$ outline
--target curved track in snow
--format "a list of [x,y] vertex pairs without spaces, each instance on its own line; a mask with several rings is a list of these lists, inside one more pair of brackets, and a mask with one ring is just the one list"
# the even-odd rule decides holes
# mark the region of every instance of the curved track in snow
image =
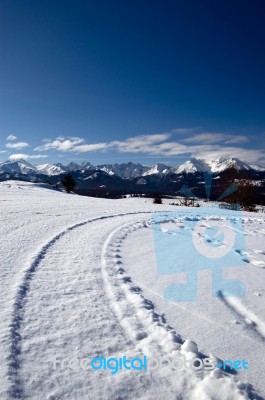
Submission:
[[89,224],[108,219],[111,219],[139,214],[139,212],[134,212],[130,213],[124,213],[113,215],[106,215],[91,219],[68,226],[52,237],[36,252],[28,266],[24,271],[22,280],[18,286],[13,308],[12,319],[10,325],[10,353],[8,359],[9,377],[10,375],[11,383],[9,394],[11,398],[24,398],[23,385],[19,375],[20,363],[19,359],[21,354],[21,341],[22,339],[20,330],[23,323],[23,320],[27,297],[35,273],[38,267],[44,259],[49,250],[64,236],[80,227],[85,226]]
[[[177,323],[170,318],[169,308],[163,301],[161,287],[153,287],[152,274],[155,270],[152,260],[155,250],[149,248],[151,229],[149,218],[151,212],[174,208],[167,205],[157,207],[144,199],[102,200],[68,196],[21,183],[16,187],[5,188],[6,201],[5,229],[2,225],[3,243],[1,278],[4,283],[0,299],[4,307],[0,335],[3,368],[0,374],[1,386],[0,397],[4,399],[39,400],[98,399],[105,400],[150,399],[199,400],[204,399],[233,400],[260,399],[250,385],[238,381],[217,370],[207,374],[202,371],[198,374],[188,365],[194,356],[205,356],[194,350],[196,344],[189,346],[184,340],[190,337],[197,342],[199,336],[184,332],[187,325],[204,327],[206,322],[216,323],[206,312],[198,312],[196,305],[174,304],[174,312],[179,318]],[[263,249],[260,245],[247,250],[254,267],[249,272],[248,277],[255,302],[249,304],[245,301],[230,301],[229,307],[238,320],[254,322],[246,332],[242,331],[243,323],[237,327],[238,338],[245,336],[247,345],[259,345],[256,337],[258,331],[260,342],[264,333],[261,310],[253,311],[252,305],[259,305],[263,292],[259,282],[254,279],[258,270],[262,278]],[[149,359],[163,360],[163,364],[153,371],[149,368],[148,373],[122,370],[113,375],[107,370],[95,371],[80,363],[101,356],[108,357],[141,357],[146,354]],[[206,356],[214,343],[208,338],[202,347]],[[265,224],[263,220],[251,222],[247,236],[255,236],[251,225]],[[227,305],[218,300],[217,310],[228,309]],[[238,259],[246,258],[241,249],[237,249]],[[224,325],[217,322],[216,331]],[[184,230],[179,238],[185,240]],[[162,277],[162,284],[169,283]]]

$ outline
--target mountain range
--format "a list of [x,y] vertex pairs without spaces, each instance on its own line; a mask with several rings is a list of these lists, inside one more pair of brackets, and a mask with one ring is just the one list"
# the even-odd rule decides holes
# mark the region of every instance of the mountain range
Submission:
[[119,164],[103,164],[95,166],[86,161],[80,164],[71,162],[66,166],[60,163],[54,164],[47,164],[33,165],[24,160],[11,161],[7,161],[0,164],[0,181],[11,179],[23,180],[35,182],[48,182],[54,185],[60,184],[62,178],[65,174],[70,172],[77,183],[75,191],[80,194],[104,196],[105,195],[116,195],[132,193],[145,194],[161,193],[171,195],[177,193],[184,184],[188,186],[200,195],[204,180],[204,173],[213,173],[213,186],[226,179],[225,176],[230,169],[236,170],[239,178],[251,179],[259,188],[259,195],[263,197],[265,181],[265,168],[247,163],[236,158],[221,157],[210,161],[201,160],[193,158],[178,166],[170,166],[160,163],[153,166],[152,167],[131,162]]
[[264,168],[243,162],[237,158],[221,157],[211,161],[206,161],[193,158],[178,166],[173,167],[159,163],[151,167],[131,162],[119,164],[104,164],[95,166],[88,162],[84,162],[80,164],[72,162],[65,166],[60,163],[54,164],[47,164],[33,165],[22,159],[17,161],[7,161],[3,163],[0,163],[0,174],[7,173],[19,173],[27,175],[40,173],[47,176],[58,175],[68,172],[76,171],[99,170],[103,171],[111,175],[116,175],[123,179],[156,174],[160,174],[161,175],[171,173],[180,174],[184,173],[207,172],[218,173],[232,167],[238,170],[242,170],[265,171],[265,166]]

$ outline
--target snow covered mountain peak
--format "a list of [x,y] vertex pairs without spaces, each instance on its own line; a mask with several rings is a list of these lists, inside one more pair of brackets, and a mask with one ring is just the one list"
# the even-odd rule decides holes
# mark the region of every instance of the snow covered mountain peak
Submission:
[[65,168],[64,166],[65,171],[71,171],[84,170],[95,169],[95,167],[89,162],[85,161],[80,164],[74,162],[70,162]]
[[235,168],[238,170],[261,171],[265,171],[264,167],[246,163],[235,157],[222,156],[222,157],[210,160],[212,161],[193,158],[176,167],[166,165],[162,163],[158,163],[152,167],[131,162],[125,163],[103,164],[95,166],[89,162],[85,161],[79,164],[75,162],[71,162],[67,165],[62,165],[61,163],[53,164],[48,164],[33,165],[24,160],[8,161],[0,164],[0,173],[17,176],[19,174],[31,176],[35,176],[38,174],[49,176],[49,177],[59,175],[68,172],[77,172],[84,173],[90,170],[101,170],[112,176],[116,176],[123,179],[132,179],[140,177],[156,176],[158,178],[170,174],[191,174],[208,172],[211,173],[220,173],[230,168]]
[[57,165],[49,164],[40,164],[42,165],[37,165],[36,168],[37,171],[45,175],[51,176],[52,175],[58,175],[65,172],[63,168]]
[[175,171],[177,174],[186,173],[205,172],[209,172],[211,171],[209,166],[205,161],[193,158],[192,159],[187,161],[183,164],[176,168]]
[[26,161],[22,159],[14,161],[7,161],[1,164],[0,165],[0,172],[5,173],[15,173],[28,174],[36,171],[36,167],[32,165]]
[[148,169],[144,174],[143,172],[143,176],[151,175],[156,174],[164,174],[168,173],[171,169],[172,168],[164,164],[160,163],[159,163]]
[[127,162],[129,163],[125,163],[119,164],[118,163],[112,164],[107,164],[99,165],[97,168],[103,171],[108,173],[110,175],[114,175],[114,174],[120,177],[125,179],[128,178],[132,178],[140,176],[142,176],[149,168],[138,163],[136,164],[132,162]]
[[227,169],[230,168],[235,168],[238,170],[249,170],[254,168],[242,161],[237,158],[223,156],[209,162],[208,165],[210,166],[211,172],[215,173],[222,172]]

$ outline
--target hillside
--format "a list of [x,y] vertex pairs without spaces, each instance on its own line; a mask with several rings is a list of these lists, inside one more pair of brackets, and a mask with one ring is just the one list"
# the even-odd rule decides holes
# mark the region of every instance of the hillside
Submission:
[[[2,309],[0,345],[1,353],[0,398],[29,398],[33,400],[43,398],[43,392],[46,399],[134,399],[172,399],[180,398],[184,400],[212,399],[221,400],[261,399],[265,394],[262,359],[259,355],[264,351],[265,326],[264,303],[265,255],[264,242],[265,228],[264,214],[236,213],[227,210],[215,217],[210,203],[198,209],[182,207],[178,219],[168,211],[177,211],[165,201],[162,206],[140,198],[114,200],[83,197],[47,189],[41,184],[8,181],[0,183],[0,195],[2,207],[1,242],[1,301]],[[163,293],[168,286],[180,282],[176,274],[161,275],[155,260],[154,246],[162,241],[154,242],[153,233],[159,231],[166,238],[162,250],[171,255],[173,241],[184,249],[189,237],[189,231],[194,221],[204,228],[213,222],[222,226],[224,218],[228,227],[224,234],[244,230],[245,245],[238,242],[233,250],[233,258],[238,266],[227,271],[226,277],[240,280],[246,288],[245,296],[241,298],[211,295],[211,275],[208,271],[200,272],[200,276],[197,302],[165,301]],[[106,357],[149,358],[147,371],[129,371],[124,369],[113,375],[110,369],[95,371],[86,364],[80,364],[80,360],[102,356]],[[227,359],[246,360],[249,368],[230,372],[215,365]],[[208,357],[215,366],[210,370],[202,369],[198,371],[191,367],[192,360]],[[183,252],[179,259],[188,268],[189,261]],[[155,368],[156,359],[161,363],[159,368]],[[163,225],[159,229],[157,216]]]

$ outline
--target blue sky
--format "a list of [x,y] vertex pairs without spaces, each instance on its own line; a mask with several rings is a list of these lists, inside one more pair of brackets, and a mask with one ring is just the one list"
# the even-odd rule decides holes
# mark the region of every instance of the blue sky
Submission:
[[236,156],[248,162],[265,164],[264,146],[265,142],[265,54],[264,50],[265,30],[264,18],[265,4],[263,0],[248,1],[212,0],[174,0],[98,1],[64,0],[2,0],[0,8],[1,59],[0,70],[0,160],[23,157],[34,163],[81,161],[88,160],[95,164],[132,161],[148,164],[159,162],[178,164],[191,157],[214,158],[221,155]]

